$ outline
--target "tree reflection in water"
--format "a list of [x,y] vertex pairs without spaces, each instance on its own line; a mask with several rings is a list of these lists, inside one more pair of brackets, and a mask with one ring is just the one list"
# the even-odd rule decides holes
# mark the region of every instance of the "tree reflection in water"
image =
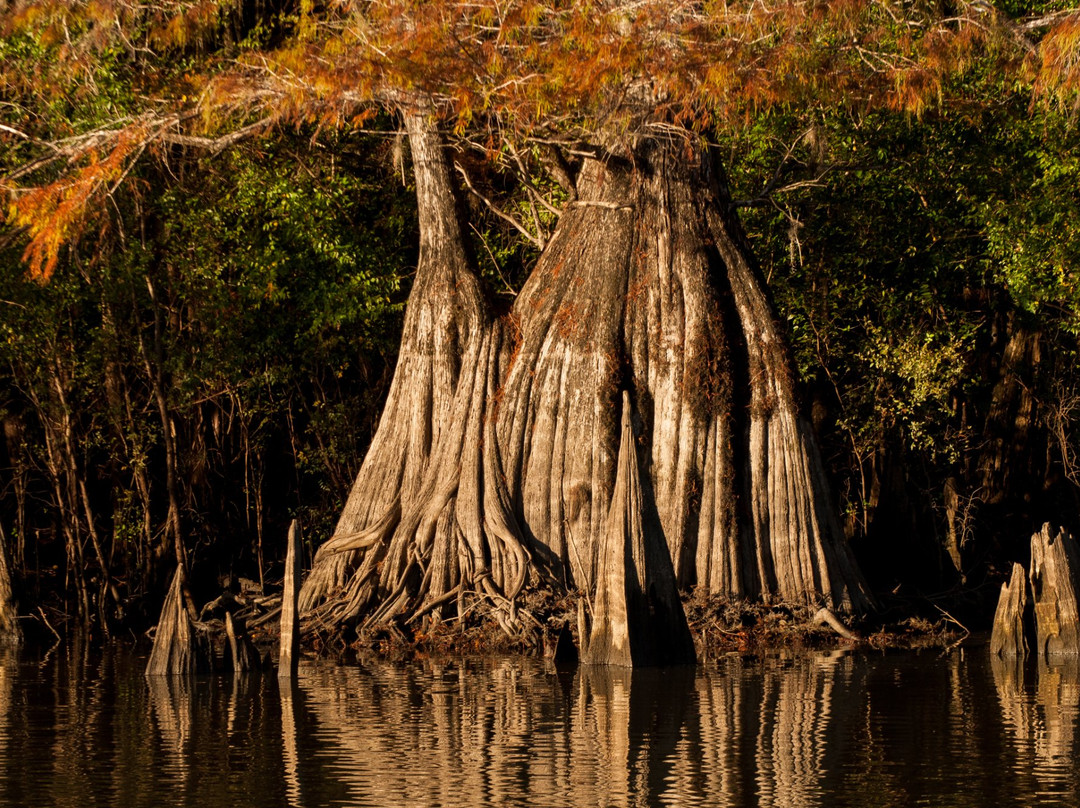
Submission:
[[468,664],[409,669],[377,663],[365,668],[326,668],[310,673],[304,683],[322,740],[349,753],[349,763],[342,771],[359,803],[382,804],[396,794],[410,804],[435,805],[465,799],[476,805],[520,803],[525,795],[542,804],[634,806],[665,804],[812,806],[824,803],[822,786],[833,690],[851,664],[838,656],[797,656],[774,660],[749,674],[737,659],[716,669],[626,670],[587,666],[573,673],[528,675],[518,661],[495,662],[482,673]]
[[133,806],[444,806],[538,805],[553,806],[903,806],[923,804],[966,806],[1051,804],[1079,806],[1076,734],[1080,679],[1075,661],[1013,666],[994,662],[983,647],[945,654],[776,654],[757,659],[727,658],[709,667],[631,671],[584,667],[563,672],[521,659],[396,663],[372,659],[353,666],[308,665],[291,687],[268,675],[143,679],[144,661],[117,647],[98,655],[75,647],[41,657],[25,650],[0,658],[0,805]]
[[1080,661],[1073,657],[1059,656],[1047,660],[1044,656],[1034,660],[991,658],[993,676],[1004,724],[1004,732],[1012,742],[1018,774],[1031,774],[1040,788],[1073,788],[1075,795],[1076,772],[1074,767],[1071,776],[1067,765],[1075,760],[1078,712],[1080,714]]

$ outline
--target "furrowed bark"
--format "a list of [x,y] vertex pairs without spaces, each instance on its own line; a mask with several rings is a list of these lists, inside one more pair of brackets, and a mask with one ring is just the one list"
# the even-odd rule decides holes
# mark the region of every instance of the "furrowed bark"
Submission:
[[515,620],[513,600],[528,574],[529,561],[510,507],[490,425],[500,366],[502,329],[489,317],[480,287],[465,248],[442,138],[421,111],[406,115],[417,188],[421,242],[417,273],[407,312],[399,360],[382,419],[333,537],[320,549],[299,600],[310,627],[354,621],[363,613],[367,626],[443,610],[467,592],[485,601],[509,631]]
[[524,585],[541,583],[593,592],[602,584],[599,559],[615,485],[621,390],[641,420],[641,518],[644,532],[663,538],[676,584],[730,597],[806,603],[847,612],[866,610],[870,598],[837,526],[814,437],[799,411],[789,352],[730,204],[707,153],[691,143],[648,140],[597,159],[586,158],[577,176],[576,194],[506,319],[490,318],[463,244],[448,167],[439,136],[420,114],[405,116],[412,146],[421,224],[421,256],[407,314],[399,364],[379,429],[334,535],[320,550],[300,599],[309,627],[365,619],[367,626],[425,615],[461,615],[469,598],[514,633],[518,627],[514,598]]
[[807,419],[801,414],[792,373],[793,361],[750,250],[720,181],[716,181],[717,204],[708,207],[710,230],[726,270],[745,344],[750,400],[744,488],[748,498],[761,599],[765,601],[801,601],[851,612],[865,612],[871,605],[870,595],[840,530],[831,501],[819,450]]
[[[668,543],[680,586],[698,585],[720,595],[812,603],[846,611],[865,611],[870,601],[835,521],[819,456],[808,422],[799,413],[788,350],[720,184],[710,181],[707,156],[684,146],[652,143],[635,151],[633,161],[586,161],[579,180],[579,200],[566,214],[514,308],[523,337],[504,387],[499,432],[507,468],[528,533],[557,561],[569,564],[576,584],[589,589],[612,477],[614,389],[627,382],[647,426],[651,460],[647,477],[654,489],[655,513]],[[738,519],[740,494],[748,504],[749,518]]]
[[597,161],[588,161],[579,178],[580,201],[564,213],[555,234],[514,304],[512,316],[521,333],[503,384],[498,411],[498,440],[514,506],[541,566],[555,579],[589,590],[594,589],[598,547],[613,487],[618,435],[618,398],[623,361],[621,325],[633,231],[633,211],[628,177],[622,172],[609,172]]
[[645,500],[631,419],[631,406],[628,393],[623,392],[622,423],[617,476],[600,552],[599,574],[593,601],[593,622],[586,660],[593,664],[628,667],[695,663],[695,651],[677,588],[668,548],[662,535],[644,520]]

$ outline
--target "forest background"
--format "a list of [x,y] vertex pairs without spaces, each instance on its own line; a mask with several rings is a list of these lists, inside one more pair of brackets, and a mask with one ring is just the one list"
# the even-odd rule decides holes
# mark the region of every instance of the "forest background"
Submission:
[[[73,218],[43,242],[23,207],[11,204],[0,235],[0,538],[21,607],[57,627],[83,625],[105,634],[152,625],[176,558],[185,558],[200,602],[240,575],[265,584],[280,578],[287,524],[295,517],[303,524],[307,559],[331,532],[375,429],[392,375],[418,251],[415,191],[399,119],[382,112],[344,126],[302,116],[247,132],[244,119],[227,131],[162,139],[110,177],[91,217]],[[988,59],[949,76],[938,101],[896,107],[774,104],[697,132],[725,156],[731,193],[793,346],[803,404],[818,434],[844,532],[866,577],[885,607],[917,612],[943,605],[975,626],[988,619],[1011,561],[1026,562],[1028,538],[1045,520],[1080,531],[1078,318],[1080,241],[1080,150],[1073,76],[1042,96]],[[55,178],[71,172],[71,162],[49,158],[139,113],[151,89],[200,92],[193,74],[208,58],[235,59],[295,35],[310,5],[185,3],[143,29],[143,48],[117,40],[92,48],[64,26],[93,28],[85,14],[64,17],[56,3],[33,20],[14,4],[2,3],[0,51],[0,176],[16,201],[33,169]],[[468,169],[468,238],[492,297],[512,300],[550,233],[565,195],[533,155],[508,142],[477,144],[457,129],[456,156]],[[1006,4],[1019,32],[1037,38],[1051,22],[1073,21],[1062,48],[1076,50],[1080,23],[1063,4]]]

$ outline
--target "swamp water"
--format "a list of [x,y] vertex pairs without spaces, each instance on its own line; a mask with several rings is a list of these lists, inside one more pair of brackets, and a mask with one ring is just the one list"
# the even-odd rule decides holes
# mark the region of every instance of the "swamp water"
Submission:
[[297,684],[280,688],[274,675],[144,679],[145,659],[119,647],[91,654],[56,651],[47,655],[0,650],[0,806],[365,806],[807,806],[1080,806],[1080,766],[1077,762],[1080,683],[1075,663],[1051,667],[992,665],[985,646],[947,653],[800,653],[745,660],[735,656],[695,669],[627,673],[585,668],[556,672],[535,661],[518,659],[302,666]]

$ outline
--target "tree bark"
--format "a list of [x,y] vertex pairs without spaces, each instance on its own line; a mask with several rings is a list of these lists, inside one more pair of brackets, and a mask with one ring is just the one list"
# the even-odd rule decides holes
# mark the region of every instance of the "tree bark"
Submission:
[[645,505],[631,415],[629,393],[623,392],[621,437],[615,486],[601,546],[596,589],[592,602],[594,607],[592,630],[586,658],[589,663],[629,667],[695,663],[694,647],[677,588],[669,551],[662,534],[647,527],[644,519]]
[[380,424],[333,536],[320,548],[300,596],[300,608],[313,625],[334,625],[354,620],[364,611],[367,625],[378,625],[402,616],[442,610],[467,591],[484,601],[509,630],[514,620],[514,599],[522,587],[530,565],[511,514],[491,430],[503,329],[489,317],[479,283],[466,252],[443,141],[421,109],[404,116],[411,146],[419,212],[420,256],[407,312],[398,365]]
[[870,607],[870,596],[840,530],[828,488],[818,447],[809,423],[800,410],[794,379],[791,352],[774,312],[752,254],[721,183],[717,181],[719,200],[707,208],[710,230],[725,265],[745,343],[748,383],[750,388],[748,453],[745,485],[748,490],[759,591],[763,601],[820,601],[839,610],[861,612]]
[[1027,656],[1028,650],[1025,626],[1028,601],[1028,582],[1023,566],[1014,563],[1010,581],[1003,584],[994,619],[990,648],[993,657],[1022,659]]
[[300,597],[310,627],[365,619],[367,625],[435,612],[459,615],[476,600],[511,633],[522,628],[515,597],[527,583],[593,591],[602,585],[600,555],[616,483],[619,397],[625,392],[641,421],[641,530],[664,539],[675,582],[717,595],[812,604],[849,612],[866,610],[871,600],[838,528],[814,437],[799,409],[789,351],[711,156],[690,142],[650,139],[583,161],[571,202],[507,317],[491,317],[464,243],[443,142],[427,117],[407,114],[420,214],[421,250],[398,366],[380,425],[334,534],[320,549]]
[[1052,535],[1050,526],[1047,522],[1040,531],[1031,537],[1031,563],[1029,575],[1034,607],[1038,656],[1043,657],[1080,654],[1080,608],[1078,604],[1078,575],[1080,571],[1080,551],[1074,538],[1062,528],[1056,536]]
[[0,645],[20,643],[21,637],[21,631],[18,624],[17,615],[11,581],[7,538],[2,526],[0,524]]

